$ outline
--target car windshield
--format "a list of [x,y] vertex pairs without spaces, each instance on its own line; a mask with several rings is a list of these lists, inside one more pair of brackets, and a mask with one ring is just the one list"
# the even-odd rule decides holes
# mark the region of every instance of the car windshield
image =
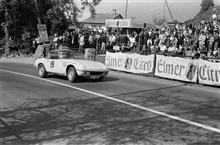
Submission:
[[83,54],[79,52],[67,51],[61,51],[60,54],[60,59],[85,59],[84,55]]

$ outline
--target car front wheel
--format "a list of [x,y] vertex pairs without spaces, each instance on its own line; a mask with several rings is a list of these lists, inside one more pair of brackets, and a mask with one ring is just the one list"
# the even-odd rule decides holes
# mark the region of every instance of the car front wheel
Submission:
[[43,64],[40,64],[38,67],[38,71],[39,75],[41,78],[45,78],[47,76],[47,72]]
[[104,78],[104,76],[103,76],[99,78],[98,81],[102,81]]
[[67,77],[69,81],[70,83],[71,81],[71,83],[75,81],[77,77],[77,75],[76,71],[74,67],[70,67],[67,72]]

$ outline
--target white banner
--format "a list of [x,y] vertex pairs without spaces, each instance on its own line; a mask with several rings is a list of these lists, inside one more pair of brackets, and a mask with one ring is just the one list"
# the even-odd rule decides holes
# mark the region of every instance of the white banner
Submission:
[[129,19],[106,19],[106,24],[105,22],[106,26],[107,27],[131,27],[131,20]]
[[154,55],[150,55],[144,56],[146,55],[141,55],[134,53],[135,54],[124,53],[118,52],[120,53],[113,53],[107,52],[106,54],[105,63],[107,67],[111,69],[123,71],[127,72],[144,74],[151,73],[153,70],[154,65],[153,63],[154,59]]
[[37,26],[40,38],[41,42],[48,42],[49,40],[46,26],[45,24],[38,24]]
[[177,57],[167,57],[159,55],[157,55],[156,62],[156,64],[155,75],[160,77],[173,79],[185,81],[190,82],[196,82],[197,80],[197,68],[198,64],[195,63],[195,61],[188,59],[181,58]]
[[126,28],[144,28],[144,22],[139,21],[131,19],[106,19],[106,24],[105,22],[106,27],[111,27]]
[[210,62],[203,60],[194,60],[199,64],[198,73],[199,83],[204,84],[219,86],[220,86],[220,63],[216,63]]

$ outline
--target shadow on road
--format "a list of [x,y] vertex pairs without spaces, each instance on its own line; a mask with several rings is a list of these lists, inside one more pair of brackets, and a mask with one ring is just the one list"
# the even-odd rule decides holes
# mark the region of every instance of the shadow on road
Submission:
[[[161,145],[175,144],[176,145],[194,145],[211,144],[216,145],[220,143],[219,139],[220,135],[207,130],[199,129],[193,126],[173,120],[148,112],[102,98],[98,97],[85,98],[77,97],[68,97],[64,98],[36,99],[26,102],[12,110],[0,112],[0,114],[2,121],[0,128],[1,136],[0,144],[16,144],[14,145],[23,144],[39,144],[51,142],[59,144],[64,141],[66,145],[77,145],[96,144],[105,145],[128,144]],[[154,90],[155,95],[159,95],[158,90]],[[156,100],[155,102],[161,101],[164,102],[163,98],[162,100]],[[165,97],[164,93],[160,98],[160,99]],[[147,102],[147,100],[140,100]]]
[[[55,140],[59,140],[63,141],[68,140],[66,144],[115,144],[123,144],[125,143],[143,141],[143,142],[150,141],[146,137],[147,134],[153,134],[145,129],[150,127],[147,122],[158,117],[157,115],[150,115],[149,118],[142,118],[140,113],[123,108],[127,107],[120,104],[110,103],[107,101],[100,98],[95,98],[83,100],[73,100],[69,97],[64,99],[34,100],[29,103],[25,103],[17,108],[16,110],[1,112],[1,118],[11,127],[1,126],[1,137],[3,138],[2,143],[7,144],[31,144],[54,141]],[[20,139],[16,138],[15,135],[19,136]]]
[[[76,82],[73,83],[82,83],[87,82],[85,83],[90,82],[99,82],[101,81],[95,80],[94,80],[87,78],[83,77],[79,77],[76,81]],[[63,80],[67,80],[67,77],[66,76],[62,76],[54,74],[50,74],[46,77],[49,78],[55,78]],[[106,76],[101,82],[105,82],[118,81],[119,79],[118,78],[114,78],[112,77]]]

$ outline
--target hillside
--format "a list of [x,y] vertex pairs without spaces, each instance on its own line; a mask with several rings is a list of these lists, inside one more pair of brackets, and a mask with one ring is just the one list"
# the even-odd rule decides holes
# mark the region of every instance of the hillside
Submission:
[[214,7],[209,9],[208,11],[202,12],[201,11],[191,20],[190,21],[194,24],[199,24],[204,18],[205,21],[209,21],[211,17],[213,14],[213,9],[216,8],[217,13],[218,17],[220,13],[220,5],[218,5]]

